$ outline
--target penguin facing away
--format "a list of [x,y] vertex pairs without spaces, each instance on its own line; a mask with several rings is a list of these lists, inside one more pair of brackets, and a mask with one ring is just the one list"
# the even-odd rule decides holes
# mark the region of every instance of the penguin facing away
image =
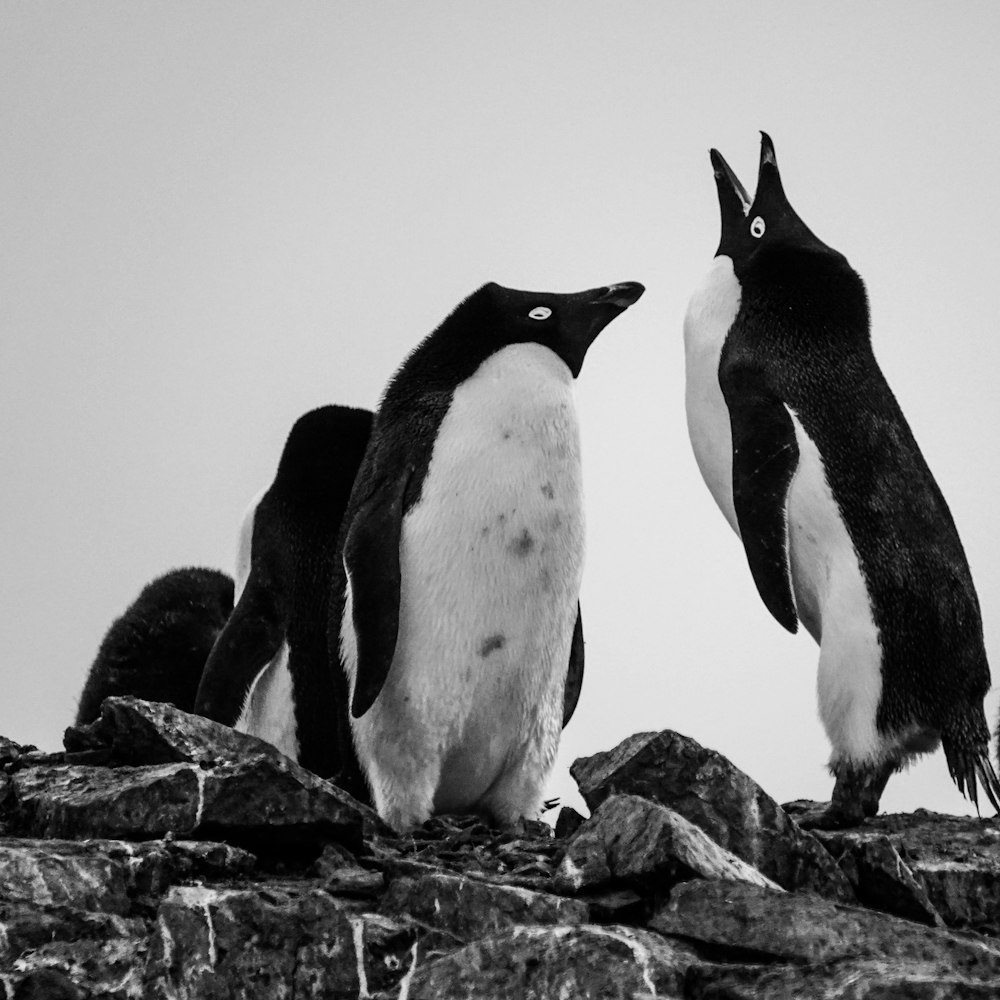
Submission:
[[233,608],[234,585],[229,576],[214,569],[191,567],[170,571],[147,584],[129,607],[108,629],[89,672],[80,698],[75,725],[84,725],[97,719],[103,699],[110,696],[132,696],[146,700],[171,703],[183,711],[192,712],[202,672],[213,645]]
[[942,746],[956,787],[977,804],[977,779],[999,812],[1000,785],[990,763],[983,700],[990,684],[979,606],[967,561],[947,504],[872,353],[865,286],[843,256],[820,241],[798,217],[784,194],[771,139],[763,133],[758,182],[753,202],[720,153],[711,150],[722,220],[721,242],[707,277],[691,299],[684,323],[688,432],[702,475],[721,510],[742,541],[754,582],[767,609],[791,633],[800,621],[819,644],[818,709],[833,750],[829,766],[836,780],[831,803],[822,815],[806,817],[808,826],[849,826],[875,814],[888,777],[916,755]]
[[373,415],[368,410],[326,405],[305,414],[296,421],[287,438],[273,483],[252,502],[241,527],[237,556],[236,607],[210,655],[197,695],[196,712],[264,739],[318,775],[337,780],[355,794],[365,794],[351,746],[346,714],[346,685],[341,674],[327,670],[326,628],[330,580],[341,518],[368,441]]
[[437,812],[479,812],[503,826],[538,815],[562,728],[573,714],[583,677],[583,637],[579,603],[584,537],[578,426],[571,390],[588,348],[603,328],[642,295],[643,286],[629,282],[572,294],[525,292],[490,283],[463,301],[407,358],[386,387],[369,446],[344,517],[331,611],[329,647],[348,679],[355,746],[379,815],[398,831],[412,828]]

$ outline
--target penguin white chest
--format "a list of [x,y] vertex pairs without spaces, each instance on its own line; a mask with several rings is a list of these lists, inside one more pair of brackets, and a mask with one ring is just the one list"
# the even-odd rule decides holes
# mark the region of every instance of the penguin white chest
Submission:
[[691,297],[684,323],[685,364],[686,372],[685,405],[690,440],[702,477],[733,530],[740,534],[732,494],[732,442],[729,412],[719,384],[719,366],[722,348],[739,309],[742,292],[730,257],[722,255],[715,258],[702,284]]
[[483,808],[502,822],[537,813],[561,732],[563,695],[582,572],[584,536],[579,440],[569,369],[552,351],[537,344],[517,344],[498,351],[457,388],[438,432],[419,501],[403,519],[400,548],[401,590],[397,649],[386,683],[369,712],[354,722],[356,739],[380,813],[398,827],[418,822],[431,812]]

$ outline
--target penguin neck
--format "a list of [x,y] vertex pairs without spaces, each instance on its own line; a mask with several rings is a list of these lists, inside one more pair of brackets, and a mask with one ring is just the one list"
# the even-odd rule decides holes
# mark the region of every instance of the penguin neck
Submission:
[[684,336],[685,350],[689,364],[695,359],[714,356],[716,372],[722,346],[739,310],[742,294],[741,284],[735,273],[733,260],[725,254],[715,257],[703,280],[690,299],[684,323]]

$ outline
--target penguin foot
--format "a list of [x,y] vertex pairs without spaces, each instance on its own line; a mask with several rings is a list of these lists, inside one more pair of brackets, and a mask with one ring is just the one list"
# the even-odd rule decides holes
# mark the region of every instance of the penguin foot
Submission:
[[863,825],[865,820],[864,812],[860,808],[854,809],[846,809],[832,803],[812,803],[807,807],[801,807],[788,811],[799,827],[803,829],[834,830],[844,829]]

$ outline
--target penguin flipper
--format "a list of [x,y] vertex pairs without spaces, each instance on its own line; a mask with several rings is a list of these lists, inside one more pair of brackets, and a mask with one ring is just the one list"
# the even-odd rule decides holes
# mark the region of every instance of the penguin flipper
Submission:
[[564,729],[573,716],[581,693],[584,668],[584,644],[582,624],[582,613],[578,602],[578,611],[571,644],[569,664],[564,691],[564,702],[562,726]]
[[746,368],[727,368],[720,368],[720,383],[730,412],[733,456],[732,469],[734,506],[747,559],[760,596],[775,619],[790,632],[797,632],[798,620],[791,579],[788,538],[787,507],[789,486],[798,464],[799,452],[793,423],[783,402],[768,390],[756,373]]
[[217,638],[203,670],[194,705],[194,713],[230,726],[236,723],[251,685],[258,674],[277,654],[284,638],[284,630],[274,603],[267,595],[267,590],[250,579],[236,607]]
[[393,660],[398,633],[401,577],[399,558],[404,496],[412,470],[401,469],[392,482],[383,482],[383,488],[370,491],[349,524],[344,545],[344,563],[350,586],[352,602],[352,618],[357,647],[357,661],[351,711],[353,717],[358,718],[366,713],[381,691]]

